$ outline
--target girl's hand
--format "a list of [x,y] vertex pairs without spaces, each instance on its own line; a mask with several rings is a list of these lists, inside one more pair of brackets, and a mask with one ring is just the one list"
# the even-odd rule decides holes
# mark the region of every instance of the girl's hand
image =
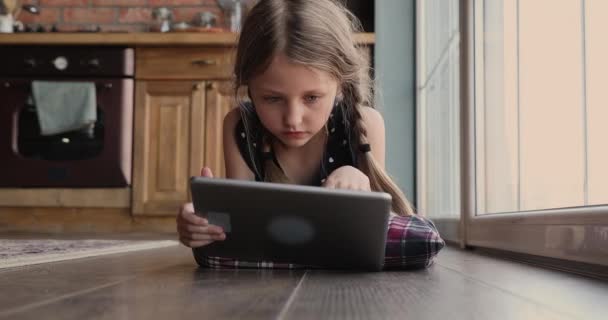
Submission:
[[356,168],[351,166],[342,166],[331,173],[327,178],[323,184],[323,187],[334,189],[344,189],[366,191],[371,191],[370,182],[369,178],[362,172]]
[[[192,203],[185,203],[182,207],[176,219],[178,233],[180,242],[189,247],[194,248],[204,246],[216,241],[224,240],[226,236],[221,227],[209,224],[207,220],[195,214]],[[213,174],[209,168],[205,167],[200,174],[204,177],[213,178]]]

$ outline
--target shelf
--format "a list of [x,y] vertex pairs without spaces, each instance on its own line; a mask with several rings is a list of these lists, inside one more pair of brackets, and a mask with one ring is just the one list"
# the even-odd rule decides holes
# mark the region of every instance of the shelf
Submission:
[[[225,32],[217,33],[187,32],[173,32],[165,33],[144,32],[140,33],[24,33],[0,34],[0,45],[94,45],[98,46],[111,45],[140,46],[204,46],[208,45],[227,46],[232,46],[236,43],[237,35],[233,33]],[[355,35],[355,41],[361,45],[369,45],[375,43],[375,37],[374,33],[359,33]]]

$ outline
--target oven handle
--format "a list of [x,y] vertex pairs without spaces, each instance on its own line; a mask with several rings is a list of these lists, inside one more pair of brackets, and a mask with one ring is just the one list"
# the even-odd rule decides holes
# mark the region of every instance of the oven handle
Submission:
[[96,89],[102,89],[109,90],[113,88],[113,84],[111,83],[100,83],[96,84]]
[[[113,88],[113,84],[108,82],[109,83],[96,83],[95,85],[97,90],[101,89],[104,89],[109,90]],[[10,88],[12,87],[12,83],[10,81],[6,81],[1,85],[5,88]]]

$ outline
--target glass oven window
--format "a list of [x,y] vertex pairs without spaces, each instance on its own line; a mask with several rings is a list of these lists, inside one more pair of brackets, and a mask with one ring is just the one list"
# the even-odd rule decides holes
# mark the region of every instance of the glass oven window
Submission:
[[99,105],[97,107],[97,120],[92,127],[76,130],[54,135],[46,136],[41,135],[36,108],[31,97],[19,111],[17,118],[17,153],[23,157],[34,159],[55,161],[83,160],[97,157],[103,150],[105,125],[103,108]]

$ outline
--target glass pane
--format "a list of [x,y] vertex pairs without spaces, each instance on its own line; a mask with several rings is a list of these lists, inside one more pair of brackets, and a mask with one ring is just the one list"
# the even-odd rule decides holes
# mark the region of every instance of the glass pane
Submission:
[[[520,156],[521,210],[531,210],[584,205],[584,133],[582,77],[583,73],[581,15],[581,0],[560,1],[548,0],[520,1],[519,15],[520,27],[519,39],[520,75]],[[539,16],[543,18],[543,23],[538,23]]]
[[483,53],[482,82],[476,81],[482,85],[483,94],[477,102],[476,109],[479,114],[477,118],[478,125],[477,129],[478,174],[477,189],[479,194],[478,201],[478,213],[513,211],[518,210],[518,159],[519,155],[518,142],[517,73],[517,48],[516,1],[487,0],[483,3],[483,10],[477,11],[483,14],[483,30],[482,37],[483,45],[481,49]]
[[608,3],[601,0],[580,1],[576,0],[553,1],[549,0],[522,1],[482,0],[476,2],[476,43],[480,44],[476,52],[476,114],[477,204],[478,214],[522,211],[581,206],[608,202],[608,195],[603,191],[608,188],[607,149],[602,141],[608,134],[608,128],[602,124],[608,116],[608,93],[600,87],[606,83],[608,45],[601,30],[608,30]]
[[418,188],[419,192],[418,206],[419,211],[433,218],[460,218],[460,196],[459,109],[459,57],[458,0],[447,1],[421,1],[424,26],[424,30],[417,44],[424,47],[418,50],[426,55],[421,60],[426,61],[424,67],[426,71],[420,78],[418,94],[419,134],[418,140],[419,164],[418,168],[419,182]]
[[608,119],[608,92],[607,88],[608,78],[608,41],[605,36],[608,29],[608,0],[585,0],[585,19],[586,84],[586,95],[588,130],[588,205],[608,204],[608,149],[606,139],[608,135],[608,127],[605,123]]
[[425,58],[426,62],[426,78],[428,79],[434,71],[435,68],[443,57],[445,51],[450,42],[450,38],[454,33],[454,21],[456,21],[453,11],[452,6],[457,5],[458,1],[450,0],[424,0],[424,11],[426,24],[425,25],[426,34],[424,39],[426,48],[425,47],[426,54]]

